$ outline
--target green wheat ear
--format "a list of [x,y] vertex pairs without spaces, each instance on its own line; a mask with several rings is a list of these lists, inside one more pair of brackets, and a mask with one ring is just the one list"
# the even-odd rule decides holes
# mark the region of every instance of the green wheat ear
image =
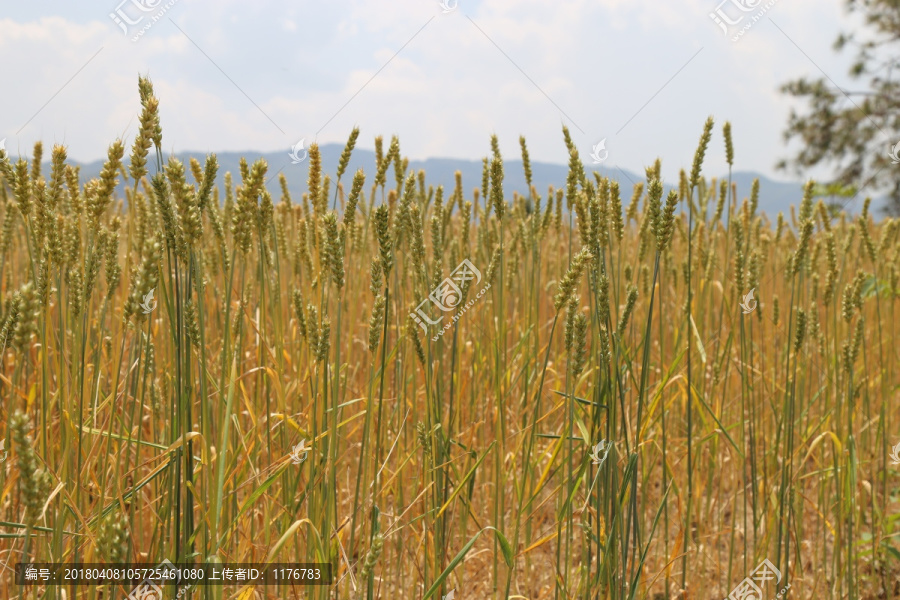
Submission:
[[50,474],[40,468],[33,441],[29,433],[31,427],[28,417],[20,411],[16,411],[10,418],[9,426],[17,459],[17,466],[19,474],[18,485],[22,498],[23,504],[26,509],[25,519],[28,524],[32,525],[36,524],[41,510],[48,494],[51,481]]
[[574,256],[570,267],[558,284],[558,290],[554,300],[554,307],[557,312],[570,301],[572,297],[586,266],[594,258],[589,249],[585,247],[579,253]]
[[704,129],[697,148],[692,166],[690,178],[690,185],[691,189],[696,189],[700,181],[700,174],[706,151],[709,144],[714,123],[713,118],[709,117],[704,125]]

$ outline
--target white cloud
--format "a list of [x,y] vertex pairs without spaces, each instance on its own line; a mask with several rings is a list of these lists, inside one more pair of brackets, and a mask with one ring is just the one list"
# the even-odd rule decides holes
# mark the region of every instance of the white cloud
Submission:
[[[77,160],[100,159],[116,135],[134,136],[139,109],[136,74],[149,72],[160,98],[166,150],[284,150],[316,130],[347,104],[319,135],[318,142],[343,142],[354,125],[362,127],[361,147],[371,147],[374,135],[399,133],[404,153],[411,157],[450,156],[478,159],[488,151],[490,134],[498,133],[504,153],[518,157],[518,134],[526,134],[533,160],[566,162],[559,126],[566,122],[585,158],[592,144],[607,136],[611,163],[639,173],[659,155],[668,180],[689,164],[704,120],[709,113],[734,123],[739,168],[773,173],[773,164],[784,152],[780,138],[790,101],[776,90],[785,79],[819,71],[767,18],[755,25],[738,44],[727,41],[708,17],[715,0],[661,3],[650,0],[580,0],[564,3],[529,0],[459,1],[458,10],[442,16],[438,1],[396,0],[389,5],[359,0],[339,5],[306,1],[288,8],[271,2],[246,3],[230,0],[213,4],[179,2],[136,44],[126,39],[102,10],[91,20],[39,15],[0,19],[0,53],[17,58],[0,64],[6,108],[0,116],[0,135],[12,151],[29,149],[36,139],[66,142]],[[847,68],[829,48],[843,18],[837,1],[824,7],[812,0],[782,0],[768,14],[828,74],[841,77]],[[102,46],[103,50],[17,136],[15,132]],[[718,137],[707,162],[710,173],[725,167]],[[673,79],[674,75],[700,47],[702,52]],[[203,51],[167,20],[171,18]]]

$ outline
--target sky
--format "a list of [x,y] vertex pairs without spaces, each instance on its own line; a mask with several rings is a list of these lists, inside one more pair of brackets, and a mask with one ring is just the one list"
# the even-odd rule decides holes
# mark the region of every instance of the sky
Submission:
[[[720,127],[727,119],[733,126],[736,170],[760,172],[777,180],[800,180],[799,176],[774,169],[777,161],[791,153],[782,136],[792,106],[804,106],[779,92],[781,84],[801,76],[827,77],[844,86],[851,57],[831,49],[837,35],[855,24],[841,0],[436,0],[344,1],[129,0],[0,2],[0,137],[12,155],[28,153],[35,142],[66,144],[70,159],[88,161],[104,158],[109,143],[120,137],[130,146],[139,124],[138,74],[149,74],[161,106],[164,151],[289,151],[299,140],[343,143],[355,125],[361,129],[358,147],[373,148],[375,135],[399,135],[403,155],[415,160],[436,157],[479,159],[490,152],[490,135],[497,134],[504,157],[519,158],[519,135],[525,135],[532,161],[568,162],[560,128],[566,124],[584,160],[594,152],[606,165],[640,173],[660,156],[665,179],[675,181],[680,168],[689,168],[705,119],[712,114],[718,124],[704,169],[714,175],[727,170]],[[737,25],[719,25],[710,14],[718,14]]]

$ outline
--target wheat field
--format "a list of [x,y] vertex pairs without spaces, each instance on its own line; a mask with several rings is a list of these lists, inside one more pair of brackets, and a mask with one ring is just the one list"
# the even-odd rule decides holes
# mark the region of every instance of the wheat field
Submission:
[[[308,150],[308,193],[295,199],[262,160],[245,162],[218,187],[215,155],[185,164],[164,156],[158,99],[148,78],[139,78],[140,130],[132,144],[115,140],[99,178],[85,182],[59,145],[51,150],[49,173],[41,171],[42,145],[24,159],[0,153],[0,351],[0,437],[0,595],[4,598],[126,598],[124,586],[21,586],[12,578],[16,562],[151,563],[162,562],[331,563],[332,586],[208,586],[186,591],[195,598],[446,598],[603,599],[725,598],[766,559],[778,572],[763,597],[900,598],[900,417],[897,332],[900,256],[897,222],[826,205],[809,181],[800,204],[776,216],[757,213],[758,185],[747,191],[701,172],[705,153],[722,152],[734,164],[730,125],[704,124],[691,170],[666,194],[659,161],[630,189],[588,170],[564,128],[560,148],[570,163],[567,182],[523,195],[503,190],[504,165],[495,136],[479,183],[460,180],[448,190],[409,170],[397,139],[375,138],[376,164],[352,174],[345,171],[360,131],[353,130],[336,173],[324,173],[317,145]],[[520,139],[526,180],[532,184],[527,145]]]

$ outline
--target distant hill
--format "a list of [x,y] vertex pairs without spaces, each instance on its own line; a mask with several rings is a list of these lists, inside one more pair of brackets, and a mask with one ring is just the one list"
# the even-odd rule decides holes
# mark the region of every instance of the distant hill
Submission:
[[[240,184],[239,161],[242,155],[251,163],[259,158],[265,158],[268,164],[267,186],[276,202],[280,196],[277,174],[284,171],[294,202],[298,201],[307,188],[308,159],[293,165],[289,153],[285,151],[262,153],[252,152],[217,152],[219,167],[217,185],[224,185],[224,173],[231,171],[235,185]],[[733,173],[732,179],[737,185],[739,200],[749,196],[752,182],[757,177],[760,181],[759,210],[774,218],[780,210],[789,215],[791,205],[798,205],[802,197],[802,183],[777,181],[755,172],[739,171]],[[443,185],[447,193],[454,187],[454,172],[460,170],[467,197],[471,197],[471,190],[482,185],[482,161],[446,158],[431,158],[423,161],[411,160],[409,167],[415,170],[424,169],[428,175],[428,185]],[[549,184],[557,188],[565,186],[567,165],[539,162],[532,162],[533,183],[541,196],[545,198]],[[643,176],[630,171],[591,164],[589,157],[582,157],[589,161],[584,165],[589,174],[596,170],[602,175],[619,181],[624,203],[631,197],[632,184],[643,180]],[[375,160],[374,151],[356,148],[353,153],[344,180],[345,189],[349,189],[349,184],[356,170],[362,167],[367,174],[366,193],[371,189]],[[521,160],[504,160],[504,191],[511,195],[514,190],[525,195],[526,185]],[[320,147],[324,172],[334,177],[344,144],[325,144]],[[99,175],[103,161],[81,164],[82,181]],[[203,164],[205,153],[184,152],[175,155],[186,164],[192,155]],[[845,208],[850,213],[859,213],[865,196],[861,195]],[[886,203],[883,197],[873,198],[872,212],[879,216]],[[393,169],[389,168],[387,176],[389,183],[393,181]],[[668,182],[667,188],[678,183]],[[49,174],[49,163],[44,172]]]

